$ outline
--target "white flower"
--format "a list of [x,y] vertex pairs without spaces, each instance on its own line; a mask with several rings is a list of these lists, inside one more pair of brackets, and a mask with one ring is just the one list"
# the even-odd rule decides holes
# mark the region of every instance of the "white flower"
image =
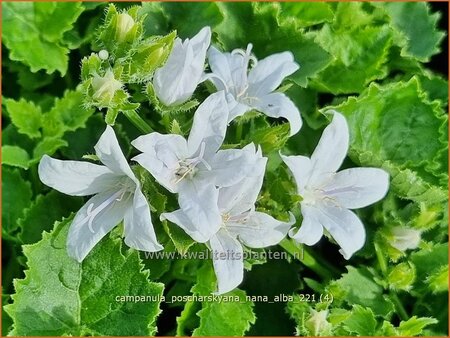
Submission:
[[[213,263],[218,282],[218,294],[225,293],[235,288],[242,282],[244,266],[243,259],[243,244],[252,248],[261,248],[277,244],[286,236],[290,227],[295,221],[294,215],[290,214],[290,221],[286,223],[277,220],[265,213],[255,211],[255,203],[262,186],[267,158],[263,158],[259,149],[257,154],[253,153],[253,164],[252,169],[244,179],[232,186],[219,189],[219,194],[217,202],[221,216],[221,228],[210,238],[209,242],[213,255]],[[182,209],[169,213],[164,213],[162,217],[178,225],[188,233],[197,226],[189,219]]]
[[298,188],[298,193],[302,196],[301,209],[303,221],[299,231],[295,234],[290,230],[290,236],[299,242],[308,245],[312,245],[318,242],[322,236],[324,227],[341,247],[340,251],[347,260],[365,244],[365,230],[361,221],[350,209],[361,208],[376,202],[384,197],[388,190],[389,184],[389,175],[384,171],[377,168],[353,168],[336,172],[341,165],[347,153],[349,144],[349,132],[347,123],[343,115],[334,111],[334,116],[330,125],[326,127],[320,140],[311,158],[303,156],[282,156],[283,160],[292,172]]
[[191,97],[201,80],[205,64],[206,52],[210,44],[211,35],[211,31],[209,27],[204,27],[191,40],[187,39],[182,42],[178,37],[175,41],[173,48],[164,66],[156,70],[153,79],[153,86],[157,97],[165,106],[174,106],[179,105],[185,102]]
[[[232,109],[229,116],[229,121],[253,109],[263,112],[268,116],[276,118],[281,117],[285,118],[289,121],[292,135],[296,134],[302,126],[302,122],[299,110],[287,96],[279,92],[274,92],[280,85],[285,77],[295,72],[300,67],[294,61],[292,53],[288,52],[273,54],[258,62],[251,54],[252,45],[249,44],[247,50],[235,50],[230,53],[222,53],[212,46],[208,51],[208,59],[212,74],[206,74],[205,79],[210,79],[218,90],[224,90],[228,93],[227,99]],[[254,67],[248,72],[250,59],[254,63]]]
[[122,152],[112,128],[108,125],[95,147],[96,154],[104,165],[99,165],[87,162],[57,160],[45,155],[40,162],[38,170],[41,181],[48,186],[68,195],[79,196],[95,195],[77,212],[70,227],[67,242],[69,256],[81,262],[98,242],[113,228],[123,220],[124,224],[125,243],[130,247],[144,251],[157,251],[163,248],[157,241],[151,220],[149,206],[147,201],[140,189],[140,183],[133,173]]
[[197,242],[206,242],[219,228],[221,221],[221,217],[217,206],[218,192],[216,187],[230,186],[243,178],[251,168],[248,164],[251,160],[252,150],[254,156],[254,145],[250,144],[242,149],[219,150],[224,139],[227,125],[228,110],[224,92],[219,92],[209,96],[197,109],[189,137],[187,141],[180,135],[153,133],[139,137],[131,144],[143,153],[133,158],[152,174],[158,182],[171,192],[179,194],[178,201],[181,208],[197,227],[190,234]]

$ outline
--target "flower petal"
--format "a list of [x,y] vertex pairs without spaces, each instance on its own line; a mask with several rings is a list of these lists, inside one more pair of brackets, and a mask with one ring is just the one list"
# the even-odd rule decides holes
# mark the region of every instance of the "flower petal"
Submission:
[[109,124],[106,129],[95,146],[96,155],[99,157],[100,161],[115,173],[125,175],[135,181],[136,180],[135,176],[130,167],[120,147],[113,129]]
[[302,156],[296,155],[298,156],[285,156],[280,153],[282,159],[292,173],[298,189],[299,193],[303,191],[308,181],[311,174],[312,165],[311,161],[308,157]]
[[289,222],[282,222],[265,213],[259,212],[251,212],[249,216],[239,223],[233,222],[226,224],[227,229],[232,233],[238,236],[241,241],[247,246],[253,248],[261,248],[278,244],[287,234],[290,227],[295,223],[295,217],[291,212]]
[[318,184],[327,179],[328,176],[336,172],[342,164],[347,153],[349,145],[349,132],[348,125],[344,116],[338,112],[334,112],[333,120],[324,130],[318,144],[311,157],[312,165],[310,181],[313,184]]
[[164,66],[155,71],[153,82],[155,93],[161,102],[167,106],[172,106],[179,105],[187,101],[192,95],[200,81],[203,73],[207,49],[210,43],[211,31],[209,27],[205,27],[190,40],[186,39],[183,43],[178,37],[175,41],[171,52]]
[[225,98],[225,93],[222,91],[210,95],[198,108],[195,114],[190,134],[188,140],[188,149],[191,156],[200,153],[201,144],[204,143],[204,158],[208,158],[219,149],[223,142],[227,127],[227,121],[229,113],[227,102]]
[[347,209],[323,204],[320,204],[317,208],[316,215],[318,222],[326,229],[341,248],[340,252],[344,257],[345,259],[349,259],[355,252],[362,248],[365,242],[365,229],[360,219],[351,211]]
[[105,166],[97,165],[92,163],[79,161],[65,161],[54,159],[44,154],[39,164],[38,169],[39,176],[42,182],[48,186],[68,195],[81,196],[92,195],[109,189],[115,185],[120,177]]
[[283,52],[281,53],[273,54],[259,61],[254,68],[251,69],[248,76],[249,87],[248,91],[250,96],[260,97],[270,93],[279,87],[284,78],[294,73],[299,69],[299,65],[294,62],[294,58],[292,52]]
[[211,237],[210,244],[213,255],[213,261],[214,269],[217,279],[218,289],[217,294],[227,293],[235,288],[242,282],[244,269],[243,258],[243,250],[242,246],[237,239],[232,237],[225,230],[220,230],[217,234]]
[[222,213],[228,214],[232,216],[239,215],[253,208],[255,204],[263,182],[267,160],[266,158],[257,153],[258,158],[255,159],[250,167],[250,169],[242,180],[231,186],[222,188],[219,189],[219,199],[218,204]]
[[176,182],[178,178],[175,176],[175,172],[178,167],[178,161],[187,157],[187,142],[182,136],[169,134],[167,135],[156,133],[153,133],[141,136],[131,142],[134,147],[143,152],[132,159],[137,162],[152,174],[158,182],[171,192],[176,193],[178,188]]
[[243,55],[239,54],[226,53],[222,53],[212,46],[208,49],[208,62],[214,76],[208,77],[215,86],[217,90],[224,90],[228,93],[230,93],[235,97],[244,90],[247,84],[247,64],[243,62],[245,61]]
[[228,187],[233,185],[244,179],[253,168],[258,160],[261,156],[257,156],[255,147],[253,143],[252,143],[241,149],[231,149],[221,150],[216,153],[208,163],[212,169],[210,170],[205,169],[198,173],[206,179],[211,180],[218,187]]
[[319,221],[317,213],[319,212],[317,209],[306,204],[302,204],[301,209],[303,220],[301,226],[297,232],[293,229],[289,230],[289,236],[298,242],[305,244],[309,246],[316,244],[320,240],[323,235],[323,227]]
[[232,94],[228,93],[226,96],[227,101],[229,110],[228,123],[235,119],[237,117],[244,115],[244,114],[252,109],[251,107],[245,104],[241,103],[237,101],[236,100]]
[[67,248],[69,256],[81,262],[98,242],[113,228],[121,222],[125,214],[127,209],[131,207],[131,195],[126,196],[120,201],[114,200],[101,210],[98,214],[93,217],[91,227],[94,232],[92,232],[89,226],[89,211],[94,210],[103,204],[108,202],[119,190],[110,190],[98,194],[89,199],[87,203],[79,210],[75,216],[69,229],[67,240]]
[[198,228],[181,209],[179,209],[172,212],[166,213],[161,214],[160,219],[163,220],[167,220],[177,225],[183,229],[189,236],[197,242],[202,243],[207,242],[210,238],[212,234],[208,232],[206,234]]
[[157,241],[151,218],[149,205],[139,186],[137,186],[134,195],[132,208],[129,207],[124,217],[124,222],[125,244],[132,248],[143,251],[152,252],[162,250],[163,248]]
[[180,207],[191,222],[202,236],[209,239],[213,234],[217,232],[222,222],[221,215],[217,204],[218,200],[218,191],[211,182],[197,180],[195,179],[185,179],[180,182],[178,200]]
[[301,116],[299,111],[295,105],[285,94],[281,93],[272,93],[258,98],[258,100],[255,100],[255,108],[262,112],[271,117],[276,118],[282,117],[288,120],[290,124],[290,134],[291,136],[295,134],[300,130],[302,125],[302,121]]
[[386,194],[389,188],[389,177],[388,173],[381,169],[375,168],[366,168],[355,168],[343,170],[335,174],[332,179],[327,185],[323,187],[324,194],[325,194],[333,199],[340,205],[346,208],[353,209],[365,207],[382,199]]

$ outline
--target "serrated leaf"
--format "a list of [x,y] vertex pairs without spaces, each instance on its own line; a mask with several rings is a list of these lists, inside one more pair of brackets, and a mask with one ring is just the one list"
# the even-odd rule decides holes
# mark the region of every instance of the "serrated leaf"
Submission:
[[421,90],[416,77],[407,82],[398,82],[384,86],[372,85],[359,98],[350,98],[342,104],[332,108],[345,114],[350,127],[350,134],[351,142],[349,155],[355,161],[364,166],[381,166],[391,174],[391,186],[402,197],[433,203],[431,199],[427,200],[424,196],[433,197],[434,202],[446,199],[444,190],[439,187],[439,181],[435,175],[427,174],[428,170],[445,176],[447,169],[435,161],[438,157],[446,157],[446,150],[448,146],[446,139],[447,117],[441,112],[438,102],[429,102]]
[[401,322],[398,328],[399,336],[413,336],[420,335],[425,327],[433,324],[437,323],[437,320],[433,318],[421,317],[412,316],[409,320]]
[[32,163],[36,163],[41,159],[43,155],[47,155],[51,156],[52,155],[60,148],[68,145],[66,141],[57,137],[47,137],[41,140],[36,146],[33,152],[33,158]]
[[[193,331],[193,336],[243,336],[245,332],[249,330],[250,326],[255,323],[256,318],[253,312],[254,303],[246,300],[246,293],[238,288],[226,294],[226,296],[239,298],[239,301],[220,301],[202,302],[202,308],[197,314],[200,319],[199,327]],[[210,295],[215,290],[216,278],[211,264],[205,264],[198,270],[197,277],[197,283],[191,290],[197,294],[205,296]]]
[[22,177],[17,169],[2,168],[2,233],[11,233],[18,227],[17,221],[22,215],[24,209],[29,205],[32,195],[31,184]]
[[315,41],[319,43],[327,52],[335,58],[333,62],[318,75],[313,84],[322,91],[330,92],[334,94],[349,93],[358,93],[364,90],[370,81],[383,78],[387,75],[387,68],[385,64],[387,61],[388,51],[391,44],[391,33],[388,26],[357,28],[353,30],[338,31],[334,31],[331,25],[325,25],[317,35]]
[[284,2],[280,3],[283,13],[283,17],[294,18],[299,26],[300,27],[306,27],[315,25],[320,23],[332,21],[334,14],[329,3],[321,2]]
[[423,62],[428,61],[431,56],[439,52],[439,46],[445,35],[445,33],[437,30],[437,23],[440,18],[440,13],[429,14],[429,4],[422,2],[387,2],[383,4],[392,20],[394,26],[399,32],[399,36],[397,36],[397,42],[402,48],[402,54],[408,56],[412,56]]
[[40,107],[35,105],[33,102],[22,99],[18,101],[11,99],[5,99],[5,106],[9,116],[13,124],[17,127],[19,132],[28,136],[31,138],[37,138],[41,136],[40,129],[42,125],[42,112]]
[[359,336],[374,336],[377,323],[374,314],[370,308],[366,308],[360,305],[354,305],[349,316],[343,321],[344,328],[350,332]]
[[[213,30],[223,19],[223,15],[216,2],[180,3],[161,2],[161,6],[170,25],[177,30],[178,35],[183,39],[192,37],[205,26],[210,26]],[[151,20],[153,19],[150,15],[147,20]]]
[[387,297],[383,295],[383,288],[375,282],[372,274],[365,268],[355,268],[351,266],[347,266],[348,272],[344,274],[340,279],[332,283],[330,287],[331,292],[335,298],[337,297],[351,305],[361,305],[370,308],[375,314],[385,316],[391,313],[394,309],[392,302]]
[[411,255],[411,260],[416,268],[417,275],[416,284],[417,282],[416,290],[420,290],[423,289],[428,290],[427,278],[433,274],[438,272],[443,266],[448,266],[448,243],[443,244],[437,244],[433,245],[429,248],[425,248],[412,254]]
[[64,195],[54,190],[45,195],[38,195],[29,208],[25,209],[22,217],[18,221],[18,225],[20,228],[20,232],[18,236],[23,244],[29,244],[34,243],[40,240],[44,231],[48,232],[52,230],[55,222],[69,216],[73,212],[77,211],[82,206],[82,200],[81,198]]
[[448,265],[444,266],[443,266],[433,273],[427,278],[427,283],[430,287],[433,293],[437,293],[441,292],[448,291],[449,279],[449,274]]
[[30,157],[27,151],[17,146],[3,145],[2,148],[2,164],[13,166],[25,169],[28,169]]
[[44,136],[57,136],[61,137],[66,131],[75,131],[76,129],[84,127],[87,120],[94,112],[93,108],[87,109],[83,106],[83,93],[80,91],[71,91],[67,90],[62,98],[56,98],[52,109],[44,115],[43,132]]
[[[70,29],[73,23],[82,11],[83,8],[81,3],[68,3],[50,2],[42,3],[20,2],[2,3],[3,40],[10,52],[10,59],[20,61],[30,66],[32,73],[44,68],[49,74],[57,70],[63,75],[66,73],[68,60],[68,49],[58,41],[64,32]],[[57,16],[57,19],[47,20],[53,16]]]
[[[16,293],[12,296],[13,303],[5,308],[14,322],[12,335],[114,335],[118,336],[139,335],[153,335],[156,331],[155,320],[160,311],[158,298],[162,295],[163,285],[148,281],[148,271],[142,271],[142,265],[137,252],[133,250],[127,250],[122,255],[121,240],[105,237],[81,264],[67,256],[66,238],[71,218],[55,224],[54,230],[50,233],[44,233],[42,240],[36,244],[24,246],[24,253],[28,260],[26,278],[14,281]],[[116,300],[121,296],[151,296],[156,298],[150,302],[129,302]]]

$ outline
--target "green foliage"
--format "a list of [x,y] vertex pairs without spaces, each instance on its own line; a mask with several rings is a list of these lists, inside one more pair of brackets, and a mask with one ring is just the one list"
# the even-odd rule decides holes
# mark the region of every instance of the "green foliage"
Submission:
[[[18,2],[9,2],[7,3],[2,3],[2,13],[3,35],[5,44],[9,50],[11,59],[25,63],[30,67],[33,73],[41,69],[46,70],[49,74],[57,70],[63,75],[67,72],[68,55],[69,50],[62,40],[63,34],[71,29],[73,24],[83,10],[82,3],[69,3],[47,2],[34,3]],[[17,35],[15,32],[21,32]]]
[[25,279],[15,281],[16,294],[12,296],[13,303],[5,308],[13,320],[12,335],[128,335],[132,334],[151,335],[156,332],[155,320],[159,312],[159,301],[143,302],[118,301],[117,297],[129,295],[143,295],[157,298],[162,295],[163,285],[148,281],[149,271],[144,271],[137,252],[130,250],[121,254],[121,240],[106,237],[81,265],[67,255],[65,244],[71,217],[60,223],[56,222],[54,230],[50,233],[44,233],[42,240],[33,245],[23,246],[28,268]]
[[[440,19],[443,14],[426,2],[221,2],[179,3],[2,2],[3,65],[2,143],[3,335],[134,335],[227,336],[258,335],[347,336],[448,336],[448,81],[445,67],[436,61],[445,59],[442,43],[446,33]],[[49,189],[40,182],[37,165],[44,154],[67,160],[83,160],[99,163],[93,147],[107,124],[113,125],[127,159],[138,154],[129,141],[152,131],[189,136],[195,109],[214,89],[209,81],[200,84],[191,99],[178,107],[165,107],[156,97],[152,84],[154,72],[166,62],[176,38],[189,39],[206,25],[212,29],[212,45],[225,52],[253,45],[252,52],[258,61],[274,53],[290,51],[300,67],[278,88],[298,106],[304,123],[299,133],[289,138],[289,124],[252,110],[229,124],[222,149],[240,148],[253,141],[268,159],[263,186],[255,208],[284,221],[292,211],[300,226],[302,219],[298,191],[279,154],[311,156],[330,117],[327,113],[331,108],[344,114],[350,126],[350,149],[342,168],[359,166],[383,168],[390,174],[390,191],[378,204],[355,211],[366,228],[366,244],[349,261],[342,259],[334,242],[325,240],[310,248],[285,239],[279,246],[262,249],[243,248],[245,253],[287,253],[286,259],[245,258],[245,279],[238,288],[216,299],[217,282],[211,262],[189,258],[189,254],[207,252],[208,245],[196,243],[182,229],[159,218],[160,214],[178,209],[177,197],[161,187],[149,173],[131,161],[132,168],[150,205],[152,220],[158,240],[164,245],[163,258],[131,250],[122,244],[122,224],[106,236],[80,265],[66,254],[66,238],[72,215],[86,200],[81,197],[71,197]],[[116,301],[116,296],[153,296],[152,301]],[[271,302],[274,296],[293,296],[283,302]],[[247,296],[269,296],[268,301],[258,301]],[[173,296],[185,298],[171,302]]]

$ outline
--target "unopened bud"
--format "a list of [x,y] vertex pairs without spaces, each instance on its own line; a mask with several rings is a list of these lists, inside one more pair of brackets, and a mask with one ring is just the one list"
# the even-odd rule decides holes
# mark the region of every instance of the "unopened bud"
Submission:
[[420,243],[421,237],[421,232],[415,229],[404,227],[395,227],[391,229],[391,233],[392,237],[389,241],[392,246],[397,249],[401,251],[405,251],[409,249],[414,249],[418,247]]
[[133,27],[135,23],[134,19],[128,14],[126,13],[122,13],[117,16],[117,18],[116,37],[118,41],[118,42],[122,42],[125,40],[126,36],[131,30]]
[[111,101],[115,94],[118,89],[122,88],[122,84],[119,80],[115,79],[113,72],[110,70],[108,70],[103,77],[96,75],[92,80],[92,87],[94,91],[93,98],[103,104],[107,104]]

